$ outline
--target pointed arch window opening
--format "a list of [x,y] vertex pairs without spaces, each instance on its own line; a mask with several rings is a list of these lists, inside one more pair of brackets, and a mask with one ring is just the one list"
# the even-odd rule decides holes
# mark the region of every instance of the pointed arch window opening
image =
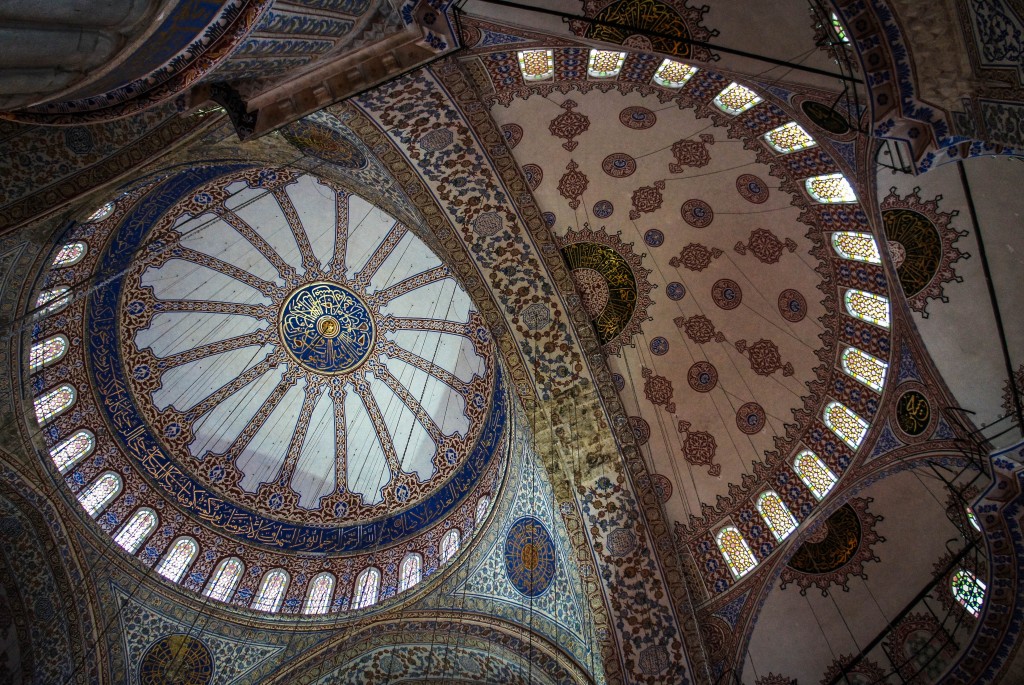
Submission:
[[847,178],[841,173],[832,173],[805,179],[805,188],[809,195],[817,202],[827,204],[853,203],[857,202],[857,196]]
[[38,423],[42,426],[66,412],[74,403],[76,399],[76,392],[74,387],[66,383],[58,386],[46,392],[35,399],[34,405]]
[[851,260],[874,264],[881,264],[882,262],[877,243],[873,235],[862,232],[838,231],[832,233],[831,241],[834,250],[841,258]]
[[92,432],[86,429],[81,429],[76,432],[52,449],[50,453],[54,464],[62,474],[66,473],[79,462],[90,455],[95,450],[96,442],[95,437]]
[[91,223],[102,221],[111,215],[115,208],[115,201],[108,201],[92,213],[86,220],[86,222]]
[[352,609],[362,609],[373,605],[377,603],[379,595],[381,576],[380,571],[373,567],[369,567],[359,574],[355,586],[352,604]]
[[816,146],[817,144],[813,137],[801,126],[795,122],[790,122],[768,132],[764,136],[765,141],[776,151],[783,154],[787,154]]
[[716,536],[716,541],[721,552],[724,557],[731,572],[736,579],[743,577],[756,566],[757,562],[745,540],[737,528],[731,526],[721,529]]
[[254,610],[272,613],[279,611],[284,599],[287,588],[290,581],[290,575],[283,569],[273,569],[264,575],[256,595],[250,607]]
[[460,546],[460,535],[459,530],[453,528],[446,533],[442,538],[440,545],[440,564],[446,564],[458,553]]
[[61,310],[69,304],[71,300],[70,288],[67,286],[59,286],[41,292],[37,298],[35,306],[36,311],[35,315],[40,318],[48,316]]
[[553,50],[540,49],[538,50],[518,51],[518,58],[519,64],[524,81],[529,82],[544,81],[554,78],[554,67]]
[[840,20],[835,12],[831,12],[830,19],[832,27],[836,37],[841,43],[849,43],[850,41],[848,36]]
[[121,491],[123,484],[121,477],[113,471],[107,471],[102,474],[78,494],[78,500],[89,515],[94,518],[104,511],[110,503]]
[[666,58],[659,67],[653,78],[654,83],[665,88],[674,89],[682,88],[699,70],[699,69],[690,65],[670,59]]
[[78,263],[83,259],[87,252],[87,244],[82,241],[76,241],[64,245],[60,249],[51,264],[51,268],[66,268],[74,265]]
[[853,347],[847,347],[841,355],[841,365],[844,372],[848,375],[879,393],[883,389],[889,364]]
[[486,495],[482,495],[478,501],[475,514],[475,522],[478,527],[482,525],[489,509],[490,503],[490,497]]
[[69,346],[69,342],[66,336],[59,334],[41,342],[33,344],[30,350],[30,371],[36,371],[44,367],[60,361],[67,353]]
[[145,507],[137,510],[128,521],[117,533],[114,541],[129,554],[135,554],[158,526],[158,516],[153,509]]
[[867,422],[843,404],[833,401],[828,404],[824,410],[823,417],[825,424],[853,450],[858,449],[869,427]]
[[627,56],[627,52],[592,49],[591,48],[588,63],[588,75],[592,78],[596,78],[600,79],[617,77],[620,72]]
[[244,571],[245,565],[238,557],[229,557],[219,563],[203,591],[204,595],[213,599],[224,602],[229,602],[233,596]]
[[850,289],[844,295],[844,301],[847,312],[852,316],[886,329],[890,327],[891,320],[890,315],[890,303],[886,297],[858,290]]
[[311,580],[302,613],[314,615],[328,613],[332,604],[336,578],[331,572],[321,572]]
[[422,581],[422,556],[414,552],[406,555],[400,566],[399,581],[399,592],[404,592],[410,589]]
[[971,507],[966,507],[965,510],[967,519],[970,524],[977,532],[981,532],[982,529],[975,513]]
[[814,452],[805,449],[798,453],[793,463],[794,470],[807,487],[811,490],[812,494],[820,501],[828,494],[838,481],[836,476]]
[[193,562],[198,553],[198,543],[190,537],[178,537],[171,545],[163,556],[156,569],[159,574],[168,580],[175,583],[179,582]]
[[976,618],[980,616],[987,588],[984,582],[966,569],[959,569],[952,577],[950,582],[953,595],[960,604]]
[[722,111],[733,116],[738,115],[750,109],[764,100],[750,89],[733,81],[713,99],[714,104]]
[[757,509],[779,543],[784,540],[797,528],[798,523],[777,492],[769,490],[761,494],[757,501]]

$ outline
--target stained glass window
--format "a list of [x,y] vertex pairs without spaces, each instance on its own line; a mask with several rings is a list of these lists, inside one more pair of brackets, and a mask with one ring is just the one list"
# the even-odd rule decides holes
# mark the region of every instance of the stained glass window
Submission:
[[303,609],[303,613],[310,614],[324,614],[328,612],[332,603],[335,584],[335,576],[329,572],[322,572],[314,577],[310,582],[305,604]]
[[37,397],[34,402],[38,422],[41,426],[61,414],[74,404],[76,397],[76,392],[73,386],[65,383],[58,386]]
[[889,302],[886,297],[858,290],[846,290],[844,298],[846,308],[848,313],[853,316],[885,328],[890,328],[890,311]]
[[62,309],[71,301],[70,288],[66,286],[58,286],[41,292],[36,301],[37,316],[46,316]]
[[782,153],[789,153],[809,148],[815,146],[816,142],[805,129],[795,122],[790,122],[766,133],[764,137],[771,147]]
[[51,449],[51,456],[58,469],[63,473],[67,472],[70,468],[92,453],[95,448],[95,437],[90,431],[83,429],[77,431],[70,437]]
[[794,460],[793,467],[797,474],[818,500],[823,499],[837,482],[837,478],[815,453],[809,450],[802,450]]
[[66,244],[59,250],[52,263],[52,267],[57,268],[67,267],[76,264],[83,259],[87,251],[87,243],[80,241],[70,243]]
[[283,569],[273,569],[265,574],[261,582],[255,597],[252,602],[251,608],[258,611],[275,612],[279,610],[283,601],[290,579],[289,574]]
[[111,471],[107,471],[102,474],[78,494],[79,501],[88,514],[94,517],[103,511],[106,507],[119,493],[122,487],[122,481],[119,475]]
[[736,578],[740,578],[756,566],[756,561],[746,542],[738,530],[731,526],[722,529],[717,535],[716,539],[720,550],[725,558],[730,569]]
[[115,203],[113,201],[109,201],[96,210],[94,213],[87,218],[86,222],[96,222],[101,221],[109,216],[113,211],[115,207]]
[[625,52],[591,49],[588,65],[588,73],[591,78],[610,78],[618,75],[624,63],[627,53]]
[[171,545],[163,556],[156,569],[159,574],[172,582],[179,582],[198,553],[198,545],[195,540],[189,537],[178,537]]
[[422,560],[419,554],[414,553],[410,553],[406,555],[401,564],[399,574],[399,591],[404,592],[419,583],[422,578]]
[[546,80],[552,78],[554,74],[554,69],[553,50],[538,50],[520,51],[518,54],[519,63],[524,80],[528,82]]
[[805,182],[805,187],[812,198],[821,203],[851,203],[856,202],[857,198],[848,180],[840,172],[808,178]]
[[853,449],[857,449],[861,443],[868,428],[868,423],[843,404],[836,402],[830,402],[826,407],[823,414],[824,421],[829,428]]
[[737,115],[762,102],[762,98],[751,90],[735,82],[734,81],[715,97],[713,103],[723,111],[732,115]]
[[475,516],[475,521],[478,526],[482,524],[488,510],[490,502],[490,498],[484,494],[478,501]]
[[244,564],[238,557],[229,557],[219,563],[204,590],[203,594],[213,599],[225,602],[230,601],[244,571]]
[[976,530],[980,532],[982,530],[976,515],[970,507],[966,507],[966,512],[967,518],[972,527]]
[[371,606],[377,602],[379,592],[381,577],[379,570],[373,567],[369,567],[360,573],[356,581],[354,595],[352,605],[352,609],[359,609]]
[[32,345],[30,352],[30,370],[34,371],[48,365],[60,360],[66,353],[69,346],[68,339],[62,335],[56,335],[44,341]]
[[451,560],[459,550],[460,541],[460,537],[458,529],[453,529],[444,534],[441,540],[440,551],[440,562],[443,564]]
[[135,512],[124,526],[116,533],[115,540],[125,551],[131,554],[136,553],[141,546],[155,529],[158,523],[158,518],[156,512],[149,508],[140,508]]
[[876,391],[881,391],[884,385],[888,364],[856,348],[848,347],[842,354],[841,361],[844,372]]
[[975,617],[979,617],[985,595],[986,585],[969,571],[960,568],[951,579],[951,585],[952,593],[959,603],[963,606]]
[[848,43],[849,39],[836,13],[832,11],[831,16],[831,23],[837,37],[841,42]]
[[688,82],[697,72],[698,68],[689,65],[684,63],[669,59],[665,59],[660,66],[653,78],[654,82],[658,85],[668,88],[679,89]]
[[871,234],[860,232],[833,232],[832,237],[832,245],[838,255],[843,258],[877,264],[881,264],[881,257],[875,239]]
[[762,517],[768,525],[777,540],[782,541],[794,531],[798,524],[790,511],[777,493],[773,491],[766,491],[758,498],[757,505],[758,510]]

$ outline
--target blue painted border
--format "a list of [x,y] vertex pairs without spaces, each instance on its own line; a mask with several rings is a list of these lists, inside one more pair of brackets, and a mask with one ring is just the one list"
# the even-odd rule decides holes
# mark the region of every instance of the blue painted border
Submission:
[[337,527],[296,525],[271,519],[224,500],[182,471],[168,455],[141,415],[128,387],[119,349],[119,307],[124,275],[150,229],[166,211],[193,190],[216,177],[253,168],[238,164],[189,169],[158,185],[129,212],[105,248],[98,265],[96,283],[103,284],[93,290],[86,304],[86,354],[101,413],[124,451],[150,483],[196,519],[216,530],[251,544],[293,552],[337,554],[369,551],[403,541],[442,519],[461,505],[497,454],[506,425],[508,408],[500,365],[496,365],[491,408],[479,438],[465,462],[441,488],[416,505],[393,516],[368,523]]

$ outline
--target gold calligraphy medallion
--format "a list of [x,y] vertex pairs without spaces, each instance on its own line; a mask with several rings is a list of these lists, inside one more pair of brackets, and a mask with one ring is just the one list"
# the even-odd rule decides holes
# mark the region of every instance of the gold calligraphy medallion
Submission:
[[371,354],[376,340],[376,329],[370,309],[354,291],[338,283],[318,282],[300,287],[285,299],[279,319],[281,339],[284,347],[292,358],[306,369],[320,374],[333,375],[351,372],[360,367]]

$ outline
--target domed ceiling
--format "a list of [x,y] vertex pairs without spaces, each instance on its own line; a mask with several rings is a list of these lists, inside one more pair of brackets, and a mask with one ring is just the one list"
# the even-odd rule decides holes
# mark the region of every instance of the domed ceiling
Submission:
[[[189,170],[121,197],[108,218],[74,227],[69,238],[89,244],[87,258],[72,268],[47,272],[45,288],[97,274],[94,294],[41,321],[37,340],[57,332],[86,341],[81,357],[46,370],[44,387],[60,378],[75,385],[79,397],[72,411],[46,425],[51,448],[83,425],[97,435],[97,456],[75,471],[73,486],[90,481],[103,467],[122,472],[130,501],[118,498],[106,523],[113,528],[143,502],[177,523],[176,532],[197,536],[205,550],[234,549],[240,543],[289,553],[373,554],[402,541],[437,565],[433,527],[473,530],[471,492],[492,489],[501,457],[495,458],[505,423],[505,398],[493,344],[467,294],[436,255],[402,223],[334,183],[294,170],[228,165]],[[164,500],[186,515],[169,518]],[[264,569],[274,560],[259,552]]]

